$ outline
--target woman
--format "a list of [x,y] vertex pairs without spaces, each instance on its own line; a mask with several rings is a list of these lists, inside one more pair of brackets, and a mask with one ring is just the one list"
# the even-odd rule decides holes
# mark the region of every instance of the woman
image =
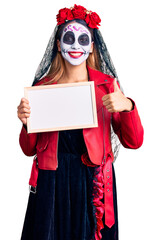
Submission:
[[49,41],[46,51],[37,71],[33,85],[94,81],[95,85],[96,103],[97,107],[98,127],[83,129],[59,131],[35,134],[28,134],[26,130],[26,125],[27,119],[30,115],[30,108],[28,100],[22,97],[18,110],[18,117],[22,121],[23,125],[20,135],[20,144],[23,151],[27,156],[35,156],[30,179],[31,190],[23,229],[21,239],[24,240],[30,239],[39,240],[90,240],[95,239],[118,240],[118,230],[117,207],[116,189],[113,162],[118,153],[118,144],[112,149],[112,141],[117,136],[124,147],[137,149],[142,145],[143,139],[143,129],[135,103],[132,99],[126,98],[120,89],[120,85],[116,79],[117,75],[102,37],[98,29],[101,20],[97,14],[87,10],[81,6],[74,5],[71,9],[65,8],[60,10],[57,16],[57,26]]

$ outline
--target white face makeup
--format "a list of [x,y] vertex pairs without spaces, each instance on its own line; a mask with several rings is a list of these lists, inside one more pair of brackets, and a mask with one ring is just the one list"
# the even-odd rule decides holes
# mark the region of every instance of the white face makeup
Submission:
[[88,29],[81,24],[75,22],[66,26],[63,31],[60,41],[61,53],[64,59],[66,59],[70,64],[75,65],[79,65],[85,61],[88,57],[90,52],[92,40],[91,38],[91,34]]

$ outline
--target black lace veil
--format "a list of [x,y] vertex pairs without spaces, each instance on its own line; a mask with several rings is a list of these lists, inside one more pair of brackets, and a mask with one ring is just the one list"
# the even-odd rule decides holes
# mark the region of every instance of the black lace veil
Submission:
[[[118,78],[116,71],[109,53],[101,33],[99,29],[93,29],[93,38],[97,51],[100,61],[100,67],[102,72],[116,78],[120,86],[122,92],[124,91],[123,90],[119,81]],[[43,57],[37,69],[32,86],[34,85],[40,80],[47,75],[50,69],[51,64],[58,51],[57,47],[56,38],[57,33],[60,26],[56,26],[50,38]],[[111,125],[111,138],[112,148],[114,155],[114,159],[115,161],[118,155],[120,146],[120,142]]]

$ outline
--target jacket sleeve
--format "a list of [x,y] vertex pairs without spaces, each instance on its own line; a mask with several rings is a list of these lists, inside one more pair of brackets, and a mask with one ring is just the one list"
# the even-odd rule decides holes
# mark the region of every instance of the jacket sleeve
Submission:
[[[32,156],[36,154],[36,149],[37,137],[37,133],[33,133],[29,134],[27,132],[27,127],[24,125],[23,125],[20,133],[19,140],[20,146],[24,154],[28,156]],[[45,77],[43,78],[34,85],[36,86],[40,85],[49,80],[49,78]]]
[[112,113],[112,124],[114,131],[118,136],[120,141],[125,148],[130,148],[135,149],[140,148],[143,142],[143,138],[144,132],[138,112],[135,102],[132,99],[128,98],[132,101],[133,105],[133,109],[130,111],[125,111],[117,113]]
[[29,134],[28,135],[26,127],[23,125],[20,133],[19,140],[20,146],[24,154],[28,156],[32,156],[36,154],[36,149],[37,137],[37,133],[33,133]]

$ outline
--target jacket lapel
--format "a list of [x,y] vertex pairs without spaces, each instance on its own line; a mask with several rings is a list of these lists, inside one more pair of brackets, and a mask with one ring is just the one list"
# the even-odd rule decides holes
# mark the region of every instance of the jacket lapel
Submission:
[[98,111],[103,107],[103,104],[102,97],[106,94],[113,92],[113,82],[114,78],[99,71],[92,69],[88,66],[87,66],[89,77],[89,81],[94,81],[96,97],[97,112]]

